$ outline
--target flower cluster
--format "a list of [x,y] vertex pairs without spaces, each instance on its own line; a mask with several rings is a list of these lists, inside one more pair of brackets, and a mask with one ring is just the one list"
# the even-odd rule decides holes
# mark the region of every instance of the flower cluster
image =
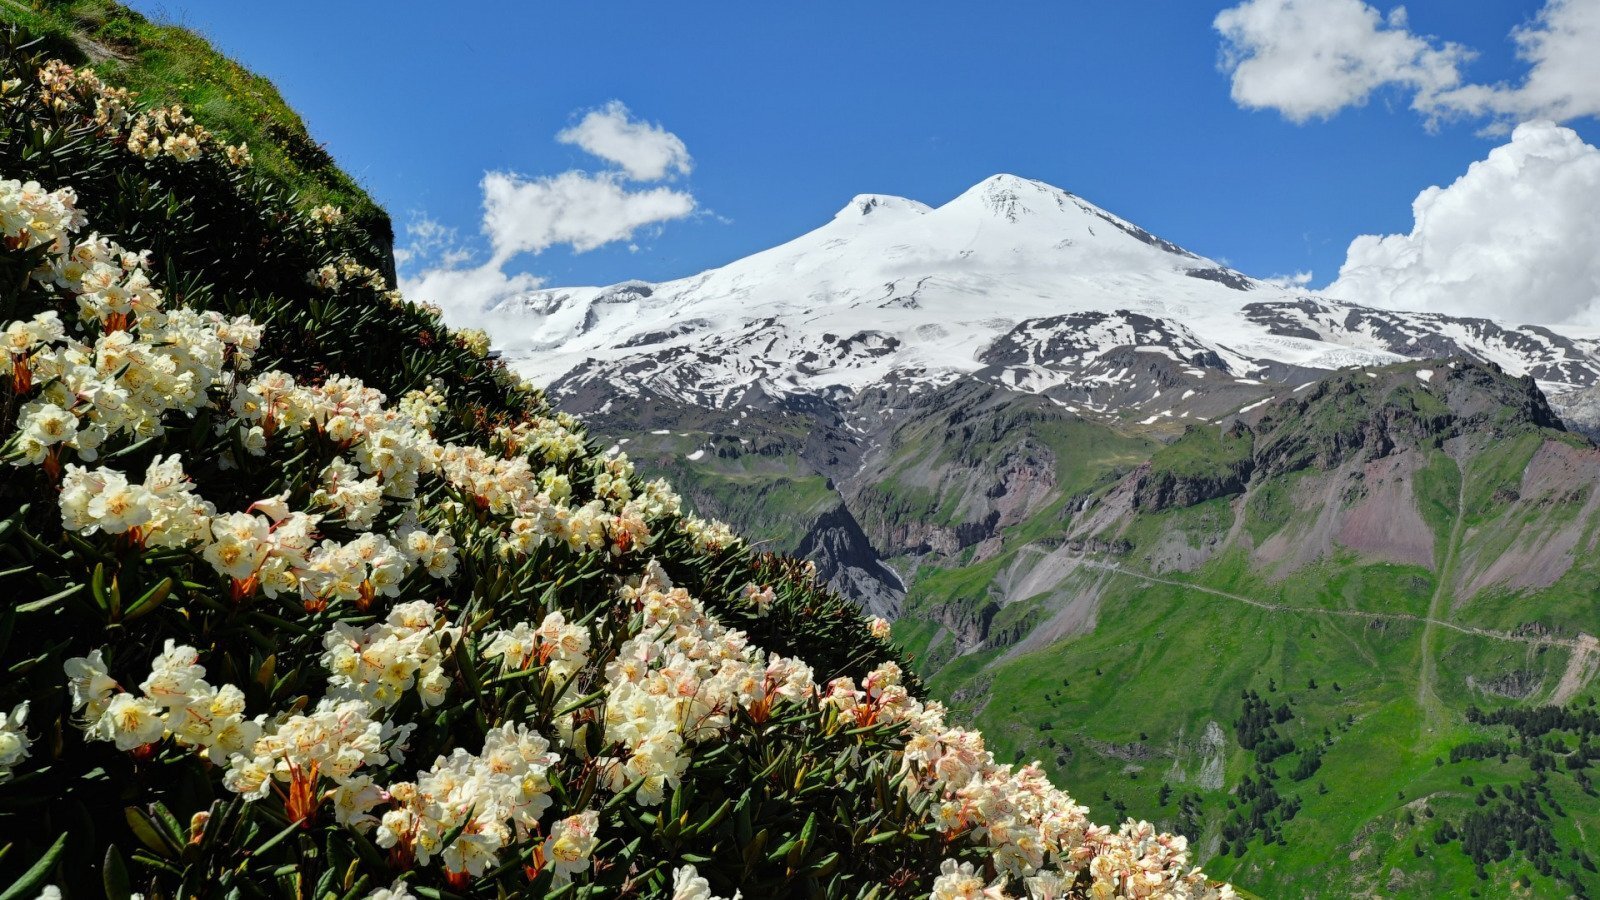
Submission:
[[680,526],[690,537],[697,549],[705,553],[714,554],[743,545],[743,540],[725,523],[715,520],[708,520],[692,515],[682,517]]
[[119,142],[133,155],[149,160],[165,157],[186,164],[220,147],[222,157],[235,167],[249,166],[251,158],[246,145],[223,146],[178,105],[137,110],[134,92],[108,85],[90,68],[77,69],[57,60],[47,63],[38,73],[38,82],[44,103],[58,112],[80,111],[106,134]]
[[331,796],[337,822],[355,827],[373,822],[367,812],[382,802],[383,794],[362,769],[404,759],[403,749],[414,724],[399,725],[374,718],[372,705],[363,699],[326,697],[310,712],[283,716],[264,725],[264,733],[230,756],[222,784],[248,801],[261,800],[276,789],[283,798],[288,816],[308,828],[324,800]]
[[[596,499],[577,507],[570,505],[571,486],[567,477],[549,469],[536,476],[527,455],[508,459],[477,448],[446,444],[439,452],[440,470],[446,481],[470,497],[478,508],[512,517],[500,545],[506,554],[525,555],[542,546],[562,543],[575,552],[606,550],[616,556],[649,548],[655,536],[649,523],[653,512],[669,508],[678,501],[657,496],[623,501]],[[538,454],[541,445],[518,444]]]
[[64,252],[67,236],[82,227],[87,219],[77,207],[77,196],[71,188],[61,188],[46,192],[38,182],[0,179],[0,231],[7,249],[30,250],[39,247],[48,247],[54,252]]
[[531,453],[551,463],[559,463],[585,455],[586,451],[579,422],[569,414],[558,412],[548,417],[539,417],[510,426],[500,426],[495,430],[493,442],[506,455],[513,456]]
[[545,862],[552,870],[554,884],[560,885],[570,881],[573,875],[590,867],[590,858],[599,843],[597,835],[599,823],[597,812],[590,810],[557,821],[552,824],[549,836],[541,848],[541,854]]
[[323,204],[308,210],[307,217],[314,231],[324,232],[335,228],[343,222],[344,218],[343,210],[330,204]]
[[[324,291],[335,292],[348,285],[366,288],[381,294],[390,290],[387,281],[379,271],[356,260],[347,254],[342,254],[306,275],[309,282]],[[342,212],[337,218],[329,219],[325,211],[333,207],[319,207],[311,212],[311,220],[325,230],[342,219]]]
[[146,437],[164,433],[163,415],[174,410],[192,415],[209,402],[208,389],[220,383],[225,367],[248,369],[260,341],[261,328],[248,319],[186,309],[162,310],[162,297],[145,272],[147,259],[95,234],[67,247],[67,233],[83,224],[76,215],[55,212],[55,223],[41,219],[6,231],[8,242],[37,239],[36,229],[60,228],[52,240],[53,256],[33,274],[35,279],[74,298],[80,319],[100,330],[92,343],[71,338],[56,312],[47,310],[30,320],[8,323],[3,334],[10,359],[10,387],[13,395],[28,395],[37,383],[43,390],[24,404],[18,415],[20,432],[13,450],[15,463],[57,466],[63,448],[71,448],[81,460],[93,461],[101,444],[111,436],[125,434]]
[[91,469],[69,464],[61,481],[60,505],[63,527],[84,534],[99,532],[116,535],[127,534],[134,544],[147,547],[180,547],[206,539],[210,517],[215,511],[213,506],[196,495],[181,466],[181,460],[175,455],[156,457],[148,467],[142,482],[134,483],[124,474],[105,467]]
[[929,900],[1006,900],[1003,881],[991,885],[981,872],[970,862],[959,863],[955,860],[948,859],[942,862],[940,873],[933,885]]
[[586,627],[568,623],[563,613],[553,610],[536,628],[528,623],[518,623],[510,629],[498,631],[488,636],[482,654],[487,659],[499,659],[503,670],[509,672],[519,671],[534,665],[544,666],[548,679],[563,683],[586,665],[591,644],[590,632]]
[[446,401],[445,394],[440,385],[430,385],[423,389],[410,391],[401,398],[399,405],[399,413],[410,421],[415,428],[425,431],[431,431],[444,413]]
[[396,605],[385,621],[361,628],[338,622],[324,638],[322,663],[329,672],[330,697],[357,697],[370,702],[377,710],[395,706],[413,686],[425,707],[442,704],[451,683],[442,663],[448,645],[460,639],[460,629],[447,624],[426,600]]
[[766,655],[748,645],[744,633],[727,629],[709,617],[702,604],[681,588],[674,588],[664,572],[653,561],[640,581],[623,589],[622,600],[639,610],[640,626],[636,636],[625,642],[606,668],[605,737],[626,750],[626,758],[601,760],[613,791],[632,788],[640,805],[659,805],[669,787],[676,788],[689,763],[688,745],[718,738],[732,726],[734,712],[742,709],[758,722],[765,721],[778,701],[803,702],[815,694],[812,670],[801,661]]
[[772,605],[776,600],[776,593],[771,585],[760,587],[752,583],[746,585],[743,591],[743,599],[754,611],[757,617],[763,617],[768,614]]
[[126,139],[127,150],[147,160],[164,156],[180,163],[190,162],[201,155],[206,145],[213,141],[210,132],[198,124],[177,105],[153,108],[134,117],[129,127]]
[[933,896],[1005,898],[1003,888],[1010,878],[1022,879],[1034,898],[1054,896],[1052,885],[1071,883],[1087,869],[1094,896],[1232,898],[1232,888],[1212,889],[1199,869],[1190,869],[1186,838],[1158,833],[1148,823],[1128,821],[1117,832],[1089,822],[1086,808],[1052,785],[1036,763],[1019,769],[995,761],[979,732],[946,726],[941,705],[916,701],[904,688],[898,667],[888,662],[870,673],[859,688],[847,677],[829,683],[824,701],[851,724],[902,723],[910,736],[903,753],[907,792],[931,792],[935,800],[936,827],[951,838],[965,837],[988,846],[1000,878],[989,884],[971,870],[947,861]]
[[[391,784],[386,791],[394,805],[377,820],[376,842],[404,859],[426,866],[438,857],[448,872],[475,876],[499,862],[499,851],[538,832],[540,816],[551,806],[549,772],[559,759],[546,739],[525,725],[509,723],[489,731],[479,755],[458,747],[448,756],[438,757],[431,768],[414,781]],[[573,832],[560,847],[561,868],[570,875],[595,847],[577,833],[581,823],[591,838],[597,826],[595,818],[568,825]],[[445,836],[459,830],[455,840],[445,847]]]
[[[708,881],[700,876],[695,866],[691,864],[686,864],[674,870],[672,877],[673,894],[671,900],[722,900],[713,895]],[[729,900],[741,900],[741,895],[737,890]]]
[[460,345],[479,358],[487,357],[491,348],[491,340],[487,332],[480,329],[466,328],[455,331],[455,336]]
[[76,69],[58,60],[52,60],[38,71],[38,83],[43,102],[57,112],[64,112],[88,103],[92,105],[91,116],[98,126],[115,131],[131,120],[136,94],[126,89],[113,87],[104,83],[91,68]]
[[205,668],[198,663],[198,650],[167,640],[163,651],[152,662],[150,674],[139,686],[140,694],[124,690],[110,677],[100,650],[66,661],[65,668],[74,710],[84,714],[88,739],[111,742],[120,750],[135,750],[171,737],[179,745],[198,749],[217,764],[255,743],[262,730],[264,718],[245,718],[245,694],[235,685],[212,686],[205,679]]

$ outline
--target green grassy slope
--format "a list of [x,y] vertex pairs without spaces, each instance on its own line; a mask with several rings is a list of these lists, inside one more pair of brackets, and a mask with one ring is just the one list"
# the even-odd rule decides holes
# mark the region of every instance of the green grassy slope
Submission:
[[[1160,509],[1141,506],[1095,526],[1101,542],[1049,596],[1013,597],[990,613],[989,638],[975,648],[961,646],[958,611],[996,602],[1011,558],[1058,544],[1007,532],[1005,554],[982,563],[922,570],[895,638],[960,716],[986,730],[1004,760],[1039,759],[1086,801],[1159,822],[1198,840],[1208,867],[1267,896],[1326,896],[1328,889],[1385,896],[1586,896],[1600,889],[1591,857],[1600,807],[1586,756],[1600,722],[1555,729],[1523,739],[1527,729],[1468,721],[1470,709],[1538,710],[1554,699],[1580,714],[1592,710],[1600,690],[1581,676],[1580,634],[1600,631],[1600,566],[1593,551],[1600,521],[1590,495],[1600,456],[1584,442],[1537,424],[1538,414],[1515,410],[1516,385],[1492,385],[1504,407],[1476,408],[1481,388],[1468,384],[1428,389],[1406,370],[1296,408],[1277,408],[1256,425],[1256,476],[1247,490]],[[1350,550],[1327,536],[1328,502],[1344,516],[1395,475],[1368,467],[1370,448],[1396,440],[1418,454],[1410,489],[1419,519],[1435,538],[1433,560],[1401,563]],[[1242,456],[1218,431],[1199,429],[1155,453],[1141,486],[1170,473],[1215,484]],[[1548,563],[1538,548],[1559,539],[1574,543],[1571,566],[1549,585],[1477,584],[1501,556],[1520,553],[1532,570]],[[1004,634],[1006,623],[1048,620],[1064,595],[1095,605],[1094,626],[1036,648]],[[1247,748],[1246,698],[1251,691],[1272,709],[1275,746]],[[1329,551],[1304,564],[1261,556],[1263,548],[1293,547],[1329,539]],[[1174,535],[1190,541],[1204,561],[1171,566]],[[1485,822],[1516,823],[1494,835]],[[1504,748],[1480,759],[1483,746]]]
[[142,101],[154,104],[181,103],[199,122],[231,143],[248,143],[257,170],[302,196],[303,203],[338,205],[386,251],[394,233],[388,216],[310,135],[302,119],[285,102],[273,84],[216,51],[205,39],[186,29],[156,23],[110,0],[0,0],[0,23],[19,24],[44,43],[52,55],[73,63],[91,65],[106,80],[138,92]]

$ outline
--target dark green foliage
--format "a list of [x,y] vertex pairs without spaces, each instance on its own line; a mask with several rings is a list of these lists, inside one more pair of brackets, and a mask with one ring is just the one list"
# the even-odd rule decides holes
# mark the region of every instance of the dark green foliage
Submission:
[[[64,689],[63,660],[103,647],[114,678],[134,685],[167,639],[197,647],[211,679],[243,687],[250,710],[287,710],[325,693],[321,637],[336,622],[366,625],[379,614],[339,602],[321,609],[286,598],[229,602],[229,581],[189,554],[63,531],[50,477],[41,469],[6,467],[0,497],[0,708],[29,700],[34,749],[25,769],[0,786],[0,884],[31,898],[43,883],[61,884],[69,896],[360,896],[396,877],[387,854],[350,829],[307,829],[288,821],[274,802],[246,803],[219,787],[213,765],[169,743],[137,755],[83,739]],[[376,268],[387,251],[360,228],[305,229],[302,201],[276,181],[205,158],[182,164],[138,159],[74,115],[43,115],[36,106],[0,103],[0,176],[74,187],[94,228],[129,247],[151,250],[150,268],[171,303],[250,316],[267,327],[256,369],[280,369],[311,385],[335,375],[354,376],[392,397],[442,383],[450,402],[438,439],[485,445],[495,428],[545,413],[543,398],[473,352],[424,308],[393,303],[376,287],[354,287],[330,298],[311,287],[307,274],[343,255]],[[923,799],[903,794],[895,728],[848,729],[813,707],[760,722],[740,718],[732,740],[696,753],[682,785],[654,810],[606,800],[592,767],[575,766],[553,784],[551,817],[601,805],[604,867],[566,896],[662,895],[674,866],[693,861],[719,894],[742,888],[746,897],[923,895],[947,849],[934,836]],[[650,551],[678,583],[766,650],[808,660],[818,679],[862,675],[895,654],[867,634],[856,609],[818,585],[797,562],[735,549],[709,553],[665,521]],[[430,600],[458,622],[535,621],[554,606],[581,614],[603,640],[620,641],[630,613],[614,600],[626,558],[547,545],[525,558],[504,557],[484,537],[484,513],[440,483],[421,498],[428,507],[463,500],[449,527],[461,550],[459,572],[449,584],[409,580],[397,601]],[[139,473],[157,456],[180,453],[201,494],[226,511],[282,491],[301,504],[338,448],[315,437],[252,457],[232,444],[236,430],[213,428],[225,411],[206,411],[191,422],[173,419],[162,437],[106,444],[100,463]],[[407,762],[376,774],[397,781],[458,746],[477,750],[491,721],[550,721],[558,693],[529,681],[487,677],[470,643],[462,642],[446,663],[465,696],[429,711],[410,696],[397,709],[420,727]],[[547,872],[530,884],[521,872],[533,844],[467,886],[442,887],[436,870],[417,873],[423,896],[541,896],[551,888]],[[26,278],[38,259],[0,252],[0,322],[31,316],[51,299]],[[22,34],[0,30],[0,77],[31,84],[44,58]],[[582,459],[563,464],[579,503],[593,496],[595,464]],[[748,582],[770,583],[778,598],[760,617],[738,598]],[[0,434],[13,431],[16,403],[9,397],[0,412]],[[597,732],[586,732],[586,753],[604,752]],[[331,518],[321,529],[332,538],[350,535]]]

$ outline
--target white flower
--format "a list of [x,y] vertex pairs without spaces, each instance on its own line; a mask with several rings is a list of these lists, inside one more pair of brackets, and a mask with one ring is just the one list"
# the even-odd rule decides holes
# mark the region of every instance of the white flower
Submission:
[[599,842],[596,836],[598,825],[598,813],[591,810],[559,820],[552,825],[543,849],[545,858],[554,871],[554,884],[565,884],[574,874],[587,870],[590,865],[590,857]]
[[377,889],[369,894],[364,900],[416,900],[416,896],[410,891],[408,886],[403,879],[397,879],[390,887]]
[[[110,534],[120,534],[151,521],[152,513],[150,506],[153,498],[143,486],[131,484],[123,474],[101,468],[99,472],[99,486],[89,499],[83,511],[87,523],[76,526],[77,530],[92,533],[97,530]],[[70,471],[66,478],[70,479],[74,476]]]
[[0,711],[0,784],[10,778],[14,767],[30,755],[31,740],[24,728],[30,704],[24,701],[12,709],[9,715]]
[[68,659],[64,664],[64,670],[69,679],[69,691],[72,698],[74,711],[83,710],[88,720],[92,721],[98,719],[104,711],[117,684],[109,675],[103,660],[102,651],[97,649],[90,652],[88,656]]
[[1003,880],[990,885],[976,872],[972,863],[966,862],[958,864],[955,860],[945,859],[941,866],[941,873],[933,885],[929,900],[1001,900],[1007,896],[1003,891]]
[[275,761],[269,756],[246,756],[242,754],[236,754],[230,759],[228,768],[223,774],[223,786],[229,790],[241,795],[244,800],[251,801],[263,799],[269,794],[272,786]]
[[[708,881],[699,875],[695,865],[685,864],[673,871],[673,889],[672,900],[720,900],[712,894]],[[737,890],[730,900],[740,900],[740,894]]]
[[339,823],[360,831],[367,831],[378,823],[378,818],[369,812],[386,798],[382,787],[376,786],[369,775],[358,775],[347,779],[336,788],[332,796],[335,818]]
[[89,736],[95,739],[114,742],[119,750],[130,750],[159,741],[166,732],[162,707],[152,700],[124,692],[112,697],[101,717],[90,727]]
[[747,584],[744,589],[743,594],[745,602],[753,607],[758,617],[765,617],[776,598],[775,592],[771,586],[758,587],[754,584]]

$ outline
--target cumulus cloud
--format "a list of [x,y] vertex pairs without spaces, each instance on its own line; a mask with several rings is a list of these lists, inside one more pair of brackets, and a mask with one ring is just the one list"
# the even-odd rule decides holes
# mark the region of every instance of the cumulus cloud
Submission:
[[1213,24],[1222,37],[1222,69],[1231,75],[1233,100],[1245,108],[1275,110],[1296,123],[1332,116],[1346,108],[1364,104],[1375,92],[1387,88],[1409,97],[1411,107],[1426,117],[1430,125],[1445,117],[1489,119],[1488,132],[1503,133],[1518,122],[1538,118],[1560,121],[1600,115],[1600,2],[1593,0],[1548,0],[1533,21],[1513,29],[1510,36],[1528,70],[1520,83],[1481,84],[1465,82],[1462,69],[1476,54],[1465,46],[1410,32],[1404,7],[1395,7],[1386,14],[1362,0],[1249,0],[1219,13]]
[[1517,126],[1508,143],[1496,148],[1448,187],[1429,187],[1413,202],[1414,226],[1410,234],[1358,237],[1351,245],[1338,279],[1325,292],[1335,297],[1369,305],[1491,317],[1547,324],[1600,324],[1600,215],[1600,150],[1585,143],[1575,132],[1546,120]]
[[504,324],[495,309],[507,299],[542,286],[543,279],[528,273],[508,273],[501,262],[478,260],[479,254],[462,244],[456,231],[426,217],[419,217],[406,226],[406,242],[396,249],[396,261],[400,271],[400,288],[408,298],[435,304],[443,310],[447,322],[452,326],[485,328],[494,333],[497,325]]
[[489,172],[482,181],[485,216],[482,224],[498,260],[526,252],[539,253],[554,245],[567,245],[581,253],[613,242],[630,239],[641,228],[685,217],[695,210],[695,200],[689,192],[660,187],[631,191],[616,173],[590,173],[571,171],[553,176],[529,179],[507,172]]
[[455,231],[423,216],[407,226],[407,243],[396,251],[402,289],[410,298],[439,305],[452,326],[486,328],[500,345],[510,323],[500,308],[518,295],[542,286],[541,277],[508,269],[513,258],[563,246],[580,253],[625,240],[633,250],[638,233],[694,214],[698,204],[690,191],[658,185],[649,188],[635,184],[689,173],[691,160],[682,141],[659,126],[632,120],[626,106],[615,100],[556,135],[559,142],[576,145],[621,169],[592,172],[575,170],[536,178],[505,171],[487,172],[480,184],[483,201],[482,233],[488,244],[487,252],[464,245]]
[[683,141],[657,124],[633,120],[629,110],[621,101],[612,100],[601,108],[589,111],[579,123],[560,132],[556,139],[562,143],[575,145],[595,156],[621,166],[630,178],[637,181],[660,181],[672,174],[687,175],[691,168],[691,158]]
[[1511,32],[1520,56],[1531,67],[1520,85],[1466,85],[1433,97],[1433,107],[1443,112],[1492,117],[1500,132],[1525,119],[1544,118],[1562,121],[1575,118],[1600,116],[1600,33],[1600,4],[1591,0],[1550,0],[1534,21]]
[[1219,13],[1213,24],[1223,37],[1222,68],[1232,76],[1232,98],[1243,107],[1275,109],[1295,123],[1331,116],[1347,107],[1364,104],[1378,89],[1396,85],[1414,93],[1413,106],[1425,109],[1439,92],[1458,86],[1461,66],[1473,54],[1465,48],[1410,33],[1404,8],[1398,6],[1386,15],[1361,0],[1249,0]]

